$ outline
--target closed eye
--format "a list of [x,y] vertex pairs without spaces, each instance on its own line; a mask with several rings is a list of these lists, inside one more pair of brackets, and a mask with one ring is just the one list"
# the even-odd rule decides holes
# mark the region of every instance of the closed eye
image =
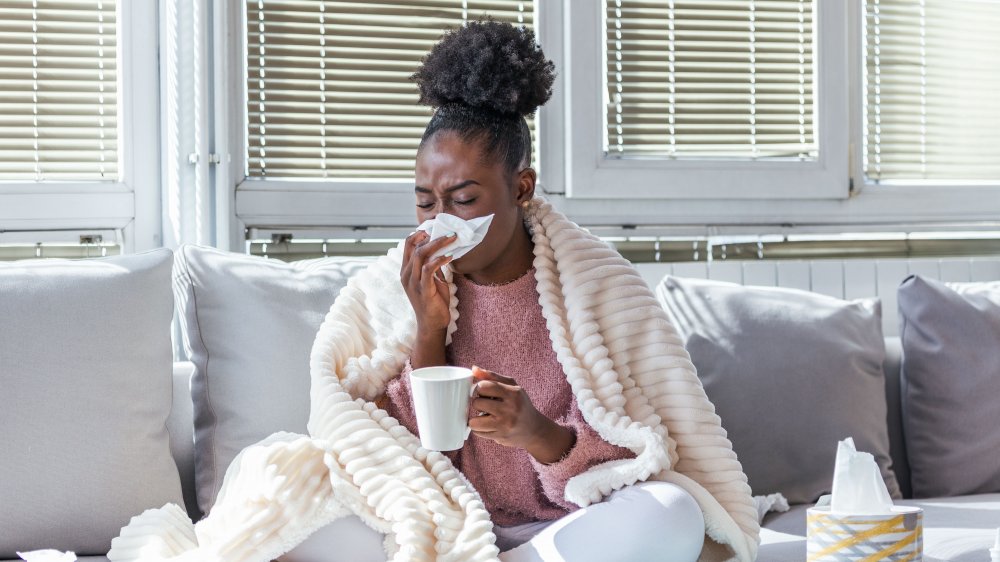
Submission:
[[417,204],[416,206],[421,209],[425,210],[429,209],[433,207],[433,203],[428,203],[424,204]]
[[475,202],[476,198],[470,198],[472,199],[464,200],[455,200],[454,203],[460,205],[469,205]]

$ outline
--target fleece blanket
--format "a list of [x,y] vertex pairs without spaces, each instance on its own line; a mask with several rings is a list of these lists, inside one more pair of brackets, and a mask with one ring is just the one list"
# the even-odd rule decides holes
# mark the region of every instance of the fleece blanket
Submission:
[[[176,504],[147,511],[133,518],[114,542],[108,556],[113,562],[150,561],[226,561],[267,562],[289,551],[320,527],[352,513],[386,536],[386,556],[393,561],[493,561],[499,559],[489,516],[477,492],[443,454],[422,449],[419,439],[373,403],[389,381],[400,373],[415,341],[416,320],[399,280],[402,243],[350,280],[333,304],[315,338],[311,356],[311,409],[307,436],[279,433],[245,449],[229,467],[213,511],[195,526]],[[703,509],[707,537],[701,561],[754,561],[759,539],[758,513],[747,480],[679,337],[650,290],[631,264],[605,243],[567,219],[544,200],[536,197],[526,209],[526,223],[534,243],[534,266],[541,306],[553,345],[586,421],[608,442],[631,449],[636,458],[603,463],[569,480],[565,497],[581,507],[600,501],[612,491],[645,480],[671,481],[687,490]],[[457,301],[452,283],[449,339],[456,329]],[[445,278],[451,283],[453,273],[445,267]]]

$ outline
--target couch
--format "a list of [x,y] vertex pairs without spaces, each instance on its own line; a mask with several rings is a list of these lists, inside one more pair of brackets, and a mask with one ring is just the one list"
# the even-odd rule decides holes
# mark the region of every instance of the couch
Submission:
[[[292,265],[187,245],[179,250],[172,263],[173,296],[180,314],[187,357],[172,362],[172,394],[166,426],[169,437],[169,453],[177,469],[184,506],[195,521],[211,498],[204,492],[219,484],[196,474],[206,466],[196,458],[205,451],[196,447],[196,419],[205,424],[204,394],[225,387],[198,374],[199,365],[206,366],[209,353],[216,350],[210,331],[218,331],[224,317],[209,319],[210,315],[225,315],[212,299],[228,300],[235,311],[246,307],[237,294],[246,289],[246,294],[264,304],[277,287],[287,289],[288,279],[305,280],[324,274],[333,275],[338,284],[364,264],[364,260],[317,259]],[[920,506],[924,511],[924,560],[989,560],[988,551],[1000,521],[1000,493],[990,492],[932,498],[896,500],[897,505]],[[939,261],[888,260],[882,268],[875,262],[870,262],[877,279],[864,281],[862,287],[880,290],[886,294],[873,294],[892,304],[891,314],[884,315],[884,357],[881,364],[884,375],[886,427],[891,468],[903,496],[912,495],[911,473],[904,429],[905,412],[901,397],[905,383],[901,377],[903,340],[897,334],[895,315],[895,287],[912,272],[922,272],[927,278],[949,277],[949,270]],[[781,513],[768,513],[764,518],[758,560],[772,562],[806,560],[805,502]],[[738,283],[762,280],[758,273],[767,265],[753,261],[749,276],[745,265],[714,268],[701,264],[656,265],[639,269],[654,287],[664,273],[707,278],[721,278]],[[266,434],[279,429],[302,431],[298,421],[277,421],[258,411],[259,416],[231,419],[232,424],[260,424],[256,432]],[[1000,260],[989,257],[963,269],[972,272],[958,281],[1000,280]],[[312,324],[318,324],[328,304],[317,300],[308,318],[301,318],[300,328],[306,335]],[[244,385],[253,385],[254,376],[273,376],[275,365],[265,364],[261,373],[240,381]],[[815,271],[816,265],[828,269],[831,262],[798,262],[794,268]],[[299,335],[271,349],[282,349],[297,341],[307,349],[311,341]],[[841,280],[839,297],[853,297],[848,281]],[[257,267],[269,270],[262,284],[272,283],[266,291],[261,288]],[[850,262],[836,262],[845,280],[848,276]],[[985,436],[998,432],[997,426],[978,428]],[[251,341],[245,349],[261,351],[261,358],[266,350]],[[247,317],[244,324],[262,326],[260,318]],[[80,556],[85,561],[105,561],[105,556]],[[768,284],[780,286],[782,276],[775,273]],[[242,437],[249,443],[260,438],[252,432]],[[300,404],[288,408],[295,415],[302,414]],[[996,457],[992,470],[1000,472],[1000,455]],[[291,291],[300,296],[307,291],[298,285]],[[3,344],[9,332],[0,332],[0,352]],[[227,439],[220,428],[212,439]],[[308,289],[321,295],[322,283]],[[770,262],[775,271],[789,264]],[[219,361],[214,369],[235,367]],[[206,308],[202,316],[191,309],[196,306]],[[3,369],[11,365],[0,363],[0,380],[5,376]],[[298,393],[309,384],[299,379]],[[8,329],[19,324],[4,318]],[[52,537],[59,536],[60,528],[51,528]],[[804,289],[800,275],[793,284]],[[293,357],[303,352],[299,349],[287,352]],[[0,287],[6,272],[0,267]],[[3,481],[0,487],[14,486],[10,481]],[[887,274],[897,277],[889,282],[884,278]],[[293,367],[307,373],[303,364]],[[103,314],[97,307],[88,313]],[[242,338],[236,333],[226,337]],[[890,298],[887,287],[894,289]]]

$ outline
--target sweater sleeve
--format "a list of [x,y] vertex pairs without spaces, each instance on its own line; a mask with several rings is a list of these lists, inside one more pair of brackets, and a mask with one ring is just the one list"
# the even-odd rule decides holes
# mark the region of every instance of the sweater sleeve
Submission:
[[529,455],[530,460],[538,476],[544,494],[553,503],[569,510],[576,510],[579,506],[565,499],[565,487],[568,480],[594,466],[608,461],[635,458],[635,454],[631,450],[608,443],[585,421],[575,400],[572,400],[569,412],[562,418],[555,422],[575,433],[575,443],[561,459],[551,464],[542,464]]
[[398,376],[387,383],[385,393],[386,403],[384,407],[388,414],[396,419],[412,433],[417,434],[416,418],[413,406],[409,374],[413,369],[408,359],[401,372]]

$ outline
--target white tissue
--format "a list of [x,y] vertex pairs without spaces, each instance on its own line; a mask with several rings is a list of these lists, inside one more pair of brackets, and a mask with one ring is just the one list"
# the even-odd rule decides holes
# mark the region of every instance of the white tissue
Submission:
[[493,214],[482,217],[473,218],[467,221],[453,215],[442,213],[437,215],[435,219],[429,219],[416,228],[430,234],[429,242],[454,232],[457,236],[456,240],[433,254],[430,258],[435,258],[445,254],[451,252],[453,259],[458,259],[470,251],[484,239],[494,216]]
[[850,437],[838,443],[832,489],[831,512],[858,515],[883,515],[892,513],[892,501],[878,467],[872,454],[855,450],[854,440]]
[[65,552],[49,549],[26,552],[17,552],[16,554],[23,560],[30,562],[73,562],[77,560],[76,554],[70,551]]

